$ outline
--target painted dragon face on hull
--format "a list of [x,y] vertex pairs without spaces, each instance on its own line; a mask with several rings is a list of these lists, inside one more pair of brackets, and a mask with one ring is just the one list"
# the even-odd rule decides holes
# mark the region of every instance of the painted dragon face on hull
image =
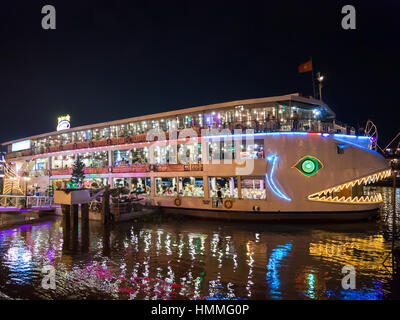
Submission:
[[291,136],[286,136],[281,139],[266,139],[265,151],[267,150],[266,160],[268,164],[266,178],[268,187],[274,195],[287,203],[285,208],[289,209],[292,205],[295,211],[320,210],[351,210],[357,205],[357,210],[361,210],[360,206],[370,209],[379,205],[382,201],[382,196],[366,186],[390,176],[391,171],[387,162],[381,155],[365,147],[368,138],[362,137],[363,141],[359,138],[349,136],[348,140],[339,135],[327,135],[323,136],[321,134],[314,136],[307,135]]
[[390,168],[373,174],[338,185],[332,187],[324,190],[319,191],[308,196],[308,200],[313,201],[336,203],[342,203],[369,204],[378,203],[382,202],[382,196],[380,193],[372,192],[365,194],[363,187],[388,177],[392,174]]

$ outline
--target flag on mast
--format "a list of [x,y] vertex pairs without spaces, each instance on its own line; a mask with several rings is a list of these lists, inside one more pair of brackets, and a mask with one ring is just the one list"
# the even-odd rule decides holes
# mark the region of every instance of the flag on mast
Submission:
[[299,65],[298,70],[299,74],[300,73],[308,72],[313,70],[312,64],[312,60],[310,60],[304,63]]

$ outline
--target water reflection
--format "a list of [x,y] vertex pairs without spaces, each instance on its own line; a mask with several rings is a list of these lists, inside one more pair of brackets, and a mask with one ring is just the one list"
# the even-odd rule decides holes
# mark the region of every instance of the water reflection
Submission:
[[[398,292],[398,274],[393,275],[393,257],[384,259],[392,253],[393,235],[400,225],[398,221],[393,221],[393,208],[390,188],[384,188],[384,210],[381,221],[375,221],[351,224],[324,225],[274,224],[244,224],[186,219],[170,220],[164,223],[126,223],[108,227],[92,222],[86,225],[71,223],[70,219],[58,219],[45,223],[26,225],[0,230],[0,292],[14,298],[68,299],[75,298],[119,299],[327,299],[382,299],[391,297]],[[55,291],[42,289],[40,284],[42,279],[41,268],[49,264],[55,265],[57,287]],[[357,273],[357,286],[355,290],[345,290],[341,289],[342,269],[343,265],[353,265]]]
[[287,243],[289,244],[281,245],[277,246],[277,248],[273,249],[267,264],[267,272],[266,277],[269,287],[270,293],[272,298],[280,298],[282,294],[281,284],[280,277],[280,268],[288,264],[284,263],[286,259],[290,254],[292,247],[292,243]]

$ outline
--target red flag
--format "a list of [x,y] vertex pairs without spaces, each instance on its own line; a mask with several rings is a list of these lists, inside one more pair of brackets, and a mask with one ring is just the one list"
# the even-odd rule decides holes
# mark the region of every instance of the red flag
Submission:
[[312,70],[312,60],[310,60],[306,62],[300,65],[299,64],[298,71],[299,73],[308,72]]

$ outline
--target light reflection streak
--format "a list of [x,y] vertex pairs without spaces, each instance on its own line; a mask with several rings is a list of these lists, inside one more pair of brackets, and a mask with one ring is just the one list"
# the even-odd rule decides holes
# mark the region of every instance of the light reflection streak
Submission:
[[254,242],[252,241],[248,241],[246,245],[246,253],[248,257],[247,262],[249,269],[247,280],[247,284],[246,288],[247,292],[247,296],[250,297],[252,296],[251,288],[254,283],[252,280],[253,276],[253,267],[254,261],[253,257],[254,253]]
[[145,243],[144,252],[147,253],[148,253],[150,249],[151,245],[151,241],[152,235],[150,232],[146,232],[143,237],[144,245]]
[[[309,254],[322,260],[335,263],[341,265],[351,265],[355,267],[359,275],[369,274],[373,269],[378,274],[385,276],[386,271],[382,264],[377,262],[390,252],[390,248],[385,244],[385,240],[382,234],[367,236],[363,238],[346,235],[338,233],[328,233],[315,231],[314,240],[309,245]],[[392,262],[388,261],[388,265]]]
[[178,253],[178,257],[179,259],[182,258],[184,246],[183,235],[181,234],[179,234],[179,238]]
[[282,291],[281,287],[281,283],[279,275],[279,269],[283,263],[283,262],[290,254],[292,247],[292,243],[288,243],[284,245],[280,245],[276,248],[272,250],[267,266],[267,270],[266,279],[269,285],[271,297],[274,298],[281,298]]
[[312,272],[307,275],[307,282],[308,286],[307,290],[307,294],[311,299],[315,299],[315,275],[313,270]]
[[172,255],[171,244],[171,236],[169,232],[166,236],[165,244],[166,252],[167,255]]
[[163,232],[162,230],[157,230],[157,234],[156,249],[156,254],[158,257],[159,253],[159,252],[162,247],[162,239],[161,239]]

